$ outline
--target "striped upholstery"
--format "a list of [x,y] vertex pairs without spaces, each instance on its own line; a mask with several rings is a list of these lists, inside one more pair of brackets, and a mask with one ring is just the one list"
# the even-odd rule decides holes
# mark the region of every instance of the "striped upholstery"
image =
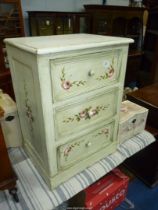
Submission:
[[[58,187],[52,192],[50,191],[45,183],[34,167],[32,163],[21,148],[10,149],[9,154],[15,170],[17,174],[19,179],[17,183],[20,202],[19,204],[13,202],[13,201],[8,194],[7,190],[6,192],[0,194],[0,209],[25,210],[51,210],[53,209],[79,192],[103,176],[124,161],[124,160],[145,147],[155,141],[154,137],[146,131],[144,131],[136,136],[130,139],[119,146],[116,152],[109,156],[96,163],[82,172],[73,177],[69,180]],[[66,209],[62,205],[56,209]]]

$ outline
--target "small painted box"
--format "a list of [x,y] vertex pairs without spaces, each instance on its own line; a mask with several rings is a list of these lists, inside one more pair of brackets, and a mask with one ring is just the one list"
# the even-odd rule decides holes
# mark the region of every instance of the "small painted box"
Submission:
[[89,187],[85,190],[86,198],[85,205],[86,209],[97,210],[113,210],[118,206],[119,206],[121,202],[125,199],[127,193],[129,178],[125,175],[118,169],[116,168],[104,177],[94,184]]
[[6,145],[7,148],[12,147],[17,147],[22,146],[22,136],[19,119],[18,115],[17,110],[16,104],[8,94],[2,92],[4,91],[0,90],[0,106],[4,111],[4,116],[0,118],[0,122]]
[[120,118],[118,135],[119,143],[123,143],[126,140],[131,138],[139,133],[143,130],[145,129],[146,121],[148,113],[148,109],[145,108],[130,101],[126,100],[127,101],[123,101],[121,105]]

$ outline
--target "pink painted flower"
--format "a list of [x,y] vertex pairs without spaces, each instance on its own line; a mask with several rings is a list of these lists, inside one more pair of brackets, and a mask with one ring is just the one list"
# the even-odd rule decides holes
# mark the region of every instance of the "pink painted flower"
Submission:
[[128,107],[123,105],[121,107],[121,112],[126,113],[128,112]]
[[86,114],[86,112],[84,111],[80,112],[79,114],[81,118],[85,118]]
[[92,109],[88,111],[88,114],[90,117],[96,115],[96,113],[97,113],[95,109]]
[[114,69],[111,67],[108,73],[107,73],[109,78],[111,78],[112,77],[114,73]]
[[109,133],[109,129],[106,128],[101,131],[105,134],[108,134]]
[[61,85],[63,88],[63,89],[67,90],[72,86],[70,82],[65,80],[64,80]]
[[64,150],[64,156],[68,156],[69,153],[71,149],[72,148],[68,147]]

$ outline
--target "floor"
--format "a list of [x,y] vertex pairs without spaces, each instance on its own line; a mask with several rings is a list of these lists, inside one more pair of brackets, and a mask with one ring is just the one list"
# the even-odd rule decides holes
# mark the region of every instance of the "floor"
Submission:
[[140,180],[136,178],[130,182],[128,190],[127,198],[133,205],[132,207],[132,204],[130,209],[130,204],[128,205],[126,204],[128,203],[124,202],[115,210],[133,209],[134,210],[158,210],[158,186],[151,188],[147,186]]
[[[124,202],[117,208],[114,210],[127,210],[131,209],[136,210],[158,210],[158,186],[157,186],[153,188],[147,187],[143,182],[136,178],[130,182],[128,189],[128,193],[127,195],[128,203]],[[7,191],[3,192],[0,192],[0,210],[9,210],[13,209],[18,210],[34,210],[32,209],[28,209],[28,208],[24,201],[20,192],[18,193],[20,201],[20,204],[16,203],[13,202],[12,199]],[[62,205],[55,209],[58,210],[66,210],[67,208],[67,204],[65,203]],[[69,210],[71,209],[69,208],[68,208]]]
[[[153,142],[156,140],[147,132],[144,131],[140,134],[132,138],[123,144],[118,147],[118,151],[111,155],[102,160],[87,169],[86,168],[86,172],[78,174],[76,176],[69,180],[61,186],[60,186],[55,190],[50,192],[47,185],[46,185],[41,177],[31,162],[22,149],[13,149],[9,150],[11,161],[17,174],[19,179],[17,183],[18,189],[18,195],[21,203],[15,203],[12,198],[7,191],[3,192],[0,192],[0,210],[51,210],[53,209],[64,201],[70,199],[70,193],[75,194],[73,190],[80,189],[78,192],[85,188],[89,180],[94,182],[101,177],[101,173],[105,174],[114,168],[118,165],[124,160],[133,154],[134,154]],[[63,210],[67,209],[65,204],[56,209]],[[155,210],[154,208],[149,210]],[[145,208],[141,210],[146,210]],[[97,174],[98,178],[96,179]],[[85,178],[88,176],[88,179]],[[104,172],[108,169],[108,171]],[[134,191],[138,189],[134,189]],[[158,191],[155,192],[158,193]]]

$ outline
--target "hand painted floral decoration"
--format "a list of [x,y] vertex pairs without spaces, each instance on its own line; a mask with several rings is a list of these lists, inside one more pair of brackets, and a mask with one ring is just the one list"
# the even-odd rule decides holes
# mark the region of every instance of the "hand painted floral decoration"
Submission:
[[107,138],[109,134],[109,129],[107,128],[105,128],[101,130],[96,136],[101,135],[106,135]]
[[77,86],[85,85],[86,81],[81,81],[83,80],[79,81],[70,81],[65,78],[65,72],[63,67],[62,72],[62,74],[60,78],[61,82],[61,87],[65,90],[69,90],[72,86],[76,85]]
[[80,146],[80,142],[74,142],[76,143],[71,143],[73,144],[69,145],[65,148],[64,149],[63,154],[64,152],[64,156],[66,159],[66,161],[69,155],[71,151],[72,153],[73,148],[77,146]]
[[112,78],[115,72],[113,65],[114,67],[114,57],[112,60],[112,64],[108,65],[110,66],[106,68],[106,72],[102,75],[95,79],[100,80],[104,80],[110,78]]
[[62,122],[67,123],[72,122],[76,120],[77,121],[79,121],[83,119],[85,120],[90,119],[94,116],[98,114],[99,114],[99,112],[104,110],[108,108],[110,106],[109,105],[105,106],[98,106],[94,108],[91,107],[91,106],[87,108],[86,108],[82,111],[72,117],[69,117]]
[[26,115],[29,120],[30,124],[31,131],[33,131],[33,124],[32,124],[34,121],[34,119],[30,105],[30,102],[28,97],[28,93],[26,83],[24,80],[24,89],[25,97],[25,101]]

